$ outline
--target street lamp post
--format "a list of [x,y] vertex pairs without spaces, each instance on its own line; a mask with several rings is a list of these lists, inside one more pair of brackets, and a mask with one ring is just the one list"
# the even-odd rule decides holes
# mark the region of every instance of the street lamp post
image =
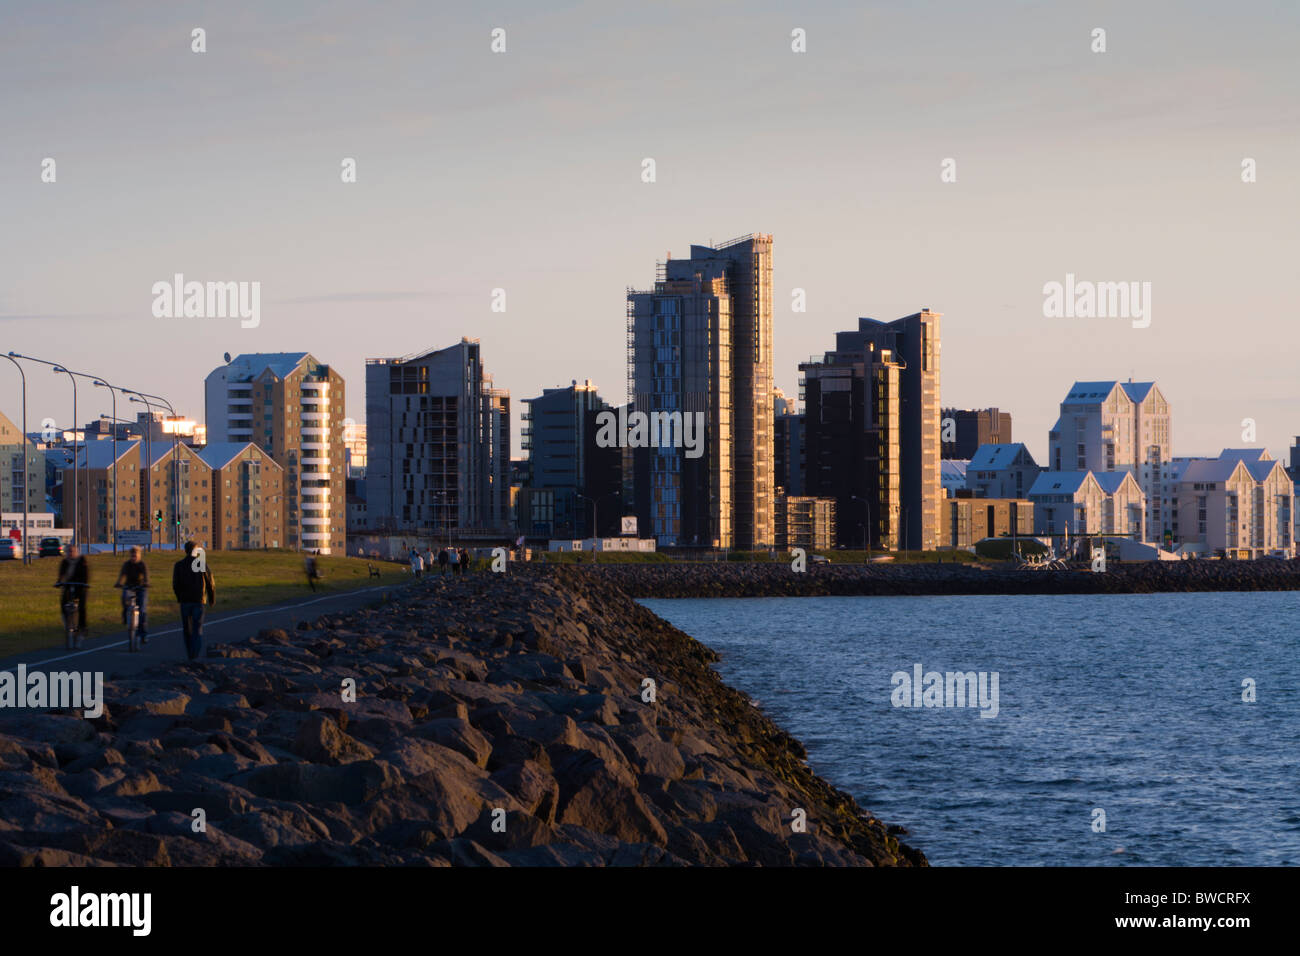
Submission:
[[29,491],[28,486],[28,478],[30,466],[27,448],[27,418],[25,373],[19,363],[11,355],[4,355],[19,371],[21,382],[22,406],[21,444],[23,463],[23,520],[22,537],[23,561],[24,565],[30,564],[28,535],[29,531],[28,504]]
[[592,528],[593,540],[593,564],[598,562],[596,543],[598,536],[598,501],[606,497],[611,497],[618,492],[612,492],[601,495],[594,498],[575,491],[574,493],[575,497],[585,500],[591,503],[593,508],[593,524]]
[[[152,408],[148,402],[138,397],[130,390],[124,388],[123,392],[132,396],[129,400],[133,402],[146,404],[150,411],[150,420],[148,426],[144,431],[145,445],[145,471],[144,484],[148,493],[148,517],[150,521],[154,520],[154,499],[152,491],[152,467],[153,463],[151,451],[152,416]],[[159,529],[159,544],[161,549],[163,541],[160,526]],[[151,542],[153,536],[151,531]]]
[[118,457],[117,448],[116,405],[116,388],[100,379],[93,379],[91,384],[97,387],[104,387],[109,390],[112,404],[112,415],[113,419],[112,434],[113,461],[112,466],[112,500],[113,504],[112,513],[113,527],[112,536],[113,552],[116,556],[118,550],[116,537],[119,529],[118,508],[119,487],[117,480]]
[[[77,404],[75,375],[61,364],[24,355],[11,351],[7,355],[12,359],[23,359],[51,366],[55,374],[62,372],[68,374],[73,390],[73,543],[80,544],[79,497],[79,465],[77,451]],[[65,482],[64,507],[64,515],[66,520],[66,484]]]
[[871,518],[871,514],[870,503],[868,499],[854,495],[851,500],[861,501],[864,505],[866,512],[866,523],[864,529],[864,549],[866,553],[866,560],[869,565],[871,558],[871,544],[870,540]]
[[166,406],[172,417],[172,469],[174,524],[174,546],[178,552],[180,548],[180,509],[179,480],[180,464],[177,446],[177,421],[179,417],[171,403],[166,399],[160,396],[137,392],[141,396],[155,399]]
[[172,441],[172,467],[174,548],[179,551],[180,543],[179,537],[180,527],[179,494],[179,457],[177,451],[177,438],[174,421],[177,417],[174,409],[170,402],[159,396],[128,389],[123,389],[123,393],[134,395],[149,408],[151,414],[150,433],[152,429],[152,414],[154,406],[148,399],[154,399],[167,407],[173,418]]

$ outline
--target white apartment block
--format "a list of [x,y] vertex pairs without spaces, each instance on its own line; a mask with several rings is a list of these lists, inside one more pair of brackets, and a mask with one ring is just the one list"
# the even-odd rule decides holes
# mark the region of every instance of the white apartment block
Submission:
[[343,433],[345,383],[338,371],[303,353],[252,353],[239,355],[207,376],[205,385],[208,437],[211,442],[253,442],[283,468],[287,543],[293,549],[346,554],[346,460]]
[[1177,539],[1184,550],[1213,555],[1222,551],[1225,557],[1238,558],[1291,555],[1295,554],[1295,486],[1280,461],[1274,460],[1265,449],[1225,449],[1217,459],[1188,460],[1182,467],[1177,496]]
[[1142,542],[1144,530],[1145,497],[1135,478],[1127,471],[1096,473],[1086,470],[1065,472],[1043,472],[1038,476],[1027,496],[1034,506],[1034,533],[1051,536],[1067,534],[1071,536],[1109,534],[1126,536]]
[[1154,382],[1075,382],[1060,407],[1060,417],[1049,434],[1048,468],[1054,471],[1091,471],[1095,473],[1126,470],[1133,474],[1147,499],[1144,520],[1146,540],[1159,540],[1166,529],[1172,529],[1177,491],[1168,474],[1171,457],[1171,414],[1169,405]]

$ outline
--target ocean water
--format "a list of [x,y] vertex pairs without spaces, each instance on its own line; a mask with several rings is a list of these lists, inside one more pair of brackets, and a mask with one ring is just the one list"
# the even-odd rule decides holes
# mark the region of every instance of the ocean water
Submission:
[[[811,767],[885,822],[908,828],[903,839],[922,850],[934,865],[1294,865],[1300,862],[1300,592],[1077,596],[850,597],[644,600],[643,605],[722,654],[718,672],[806,746]],[[982,718],[980,706],[895,706],[894,699],[916,701],[893,680],[898,671],[911,676],[918,663],[924,672],[985,672],[990,696],[997,673],[997,716]],[[1246,680],[1253,681],[1255,702],[1243,701]]]

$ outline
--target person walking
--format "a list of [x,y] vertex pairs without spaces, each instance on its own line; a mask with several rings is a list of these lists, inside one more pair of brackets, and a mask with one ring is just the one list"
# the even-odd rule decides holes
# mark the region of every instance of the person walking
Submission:
[[305,570],[308,582],[313,592],[317,590],[316,585],[316,581],[320,579],[321,574],[318,568],[317,561],[315,555],[309,554],[305,560]]
[[142,559],[142,549],[138,546],[131,546],[127,560],[122,564],[115,587],[123,588],[123,624],[127,624],[126,618],[127,608],[126,596],[128,591],[133,591],[139,615],[138,622],[138,635],[142,645],[148,643],[147,630],[147,589],[149,585],[148,567]]
[[215,596],[213,577],[206,564],[206,554],[201,548],[195,555],[196,545],[191,539],[184,544],[185,556],[175,563],[173,570],[173,590],[180,606],[180,613],[186,649],[189,660],[193,661],[199,657],[203,647],[202,630],[206,606],[214,604]]
[[423,569],[423,560],[417,549],[412,548],[410,554],[410,561],[413,575],[417,578],[419,578]]
[[77,633],[75,643],[76,648],[82,648],[87,629],[86,616],[86,599],[89,582],[89,567],[85,557],[81,553],[78,545],[70,543],[65,557],[60,562],[55,586],[61,588],[61,606],[74,601],[77,605]]
[[448,549],[444,546],[439,552],[437,558],[437,562],[439,566],[441,575],[445,576],[449,559]]
[[424,565],[427,570],[429,570],[431,574],[435,564],[435,556],[431,546],[426,548],[424,559]]
[[470,568],[470,556],[467,549],[461,549],[460,557],[461,573],[464,574],[468,573]]
[[449,563],[454,577],[460,573],[459,560],[459,555],[457,549],[451,548],[449,551]]

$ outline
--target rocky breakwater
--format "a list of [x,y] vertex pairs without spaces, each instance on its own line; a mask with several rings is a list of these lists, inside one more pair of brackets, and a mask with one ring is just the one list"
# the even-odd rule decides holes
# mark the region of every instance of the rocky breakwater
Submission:
[[8,865],[451,865],[924,865],[923,857],[807,767],[803,748],[715,674],[713,652],[647,611],[614,585],[577,571],[427,579],[376,608],[212,647],[206,660],[164,666],[105,684],[106,710],[95,720],[64,712],[0,713],[0,863]]
[[800,573],[783,563],[586,564],[581,573],[612,583],[639,598],[672,598],[855,595],[874,596],[994,594],[1104,594],[1168,592],[1300,590],[1300,560],[1150,562],[1125,565],[1111,564],[1105,572],[1093,573],[1088,570],[1019,570],[1009,567],[965,564],[835,565],[810,564]]

